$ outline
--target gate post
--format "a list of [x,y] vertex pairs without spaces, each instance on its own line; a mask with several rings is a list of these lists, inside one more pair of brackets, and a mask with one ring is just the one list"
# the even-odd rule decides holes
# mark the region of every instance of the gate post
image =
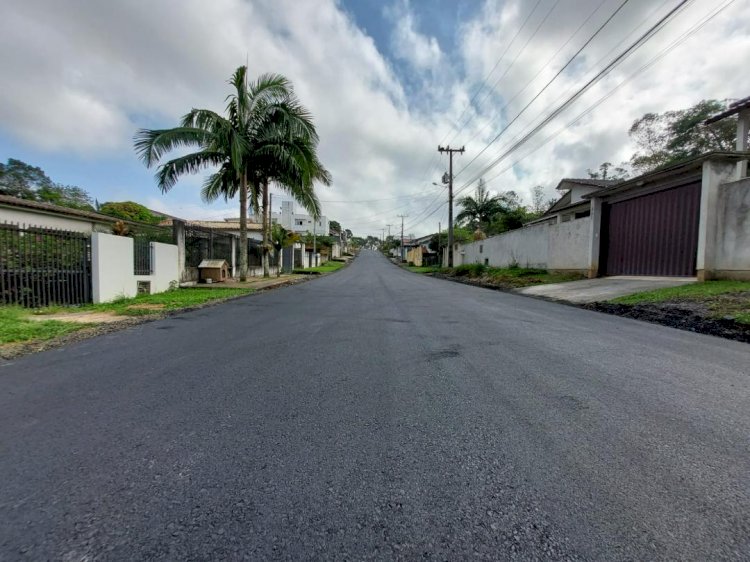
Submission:
[[600,260],[602,237],[601,238],[602,220],[602,199],[598,197],[591,197],[590,202],[590,216],[589,251],[588,278],[594,278],[598,277],[600,269]]
[[736,165],[730,162],[724,162],[710,159],[703,162],[702,175],[698,243],[696,262],[697,277],[700,282],[715,278],[715,266],[718,220],[718,194],[720,185],[730,180],[736,172]]
[[173,219],[173,239],[174,243],[177,247],[177,255],[179,279],[180,283],[185,281],[185,262],[186,258],[185,245],[185,222],[181,220]]

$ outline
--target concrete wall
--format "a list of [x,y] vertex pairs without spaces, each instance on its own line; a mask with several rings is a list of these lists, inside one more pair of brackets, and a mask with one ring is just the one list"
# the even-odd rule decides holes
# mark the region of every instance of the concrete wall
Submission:
[[548,259],[548,225],[538,225],[523,228],[508,232],[482,240],[462,245],[457,252],[454,252],[454,265],[478,263],[485,263],[494,267],[506,267],[516,264],[522,267],[537,268],[546,268]]
[[169,289],[172,282],[177,282],[179,278],[178,249],[175,245],[152,242],[152,275],[134,275],[134,253],[133,242],[131,238],[96,232],[92,234],[92,294],[94,303],[109,302],[118,298],[136,296],[138,281],[149,281],[151,293],[163,292]]
[[571,270],[584,272],[588,272],[590,265],[591,219],[588,217],[563,223],[548,226],[548,256],[547,269],[557,271]]
[[745,279],[750,280],[750,177],[741,180],[723,184],[719,187],[717,201],[717,221],[716,244],[714,262],[714,277],[729,279]]
[[178,256],[178,249],[176,245],[153,242],[151,242],[152,254],[152,269],[153,271],[151,275],[140,275],[134,276],[136,281],[150,281],[151,285],[151,293],[158,293],[166,291],[170,289],[171,284],[179,279]]
[[30,209],[28,210],[17,208],[0,207],[0,222],[9,222],[36,226],[41,227],[73,231],[89,233],[93,231],[107,232],[111,231],[111,225],[100,223],[84,218],[67,217],[43,213]]
[[560,224],[540,224],[522,228],[485,239],[462,245],[454,254],[454,265],[478,263],[487,264],[494,267],[508,267],[516,264],[525,268],[538,268],[551,270],[588,272],[589,268],[591,239],[591,219],[587,217]]
[[137,286],[134,274],[134,255],[133,242],[131,238],[95,232],[92,236],[92,294],[94,303],[108,302],[124,296],[131,297],[136,295]]

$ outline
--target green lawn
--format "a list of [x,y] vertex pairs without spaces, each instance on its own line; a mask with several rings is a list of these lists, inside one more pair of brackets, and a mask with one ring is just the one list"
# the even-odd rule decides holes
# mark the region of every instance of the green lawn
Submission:
[[321,266],[312,268],[300,269],[295,269],[293,273],[328,273],[336,271],[346,265],[346,262],[333,261],[329,261]]
[[249,294],[253,292],[253,288],[236,288],[190,287],[149,295],[142,295],[132,298],[124,298],[113,302],[86,306],[81,310],[109,311],[119,315],[137,316],[154,313],[160,310],[174,310],[193,307],[213,301]]
[[46,340],[85,328],[87,324],[64,322],[53,320],[37,321],[29,319],[30,311],[21,307],[9,306],[1,306],[0,311],[0,344],[38,340]]
[[711,281],[686,285],[647,292],[638,293],[614,299],[614,303],[630,305],[656,303],[699,303],[705,306],[710,312],[712,316],[719,317],[731,316],[738,322],[750,324],[750,281],[728,281]]

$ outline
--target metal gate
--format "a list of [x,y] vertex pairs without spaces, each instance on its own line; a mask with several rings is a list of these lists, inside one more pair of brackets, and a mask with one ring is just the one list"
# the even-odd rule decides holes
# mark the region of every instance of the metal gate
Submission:
[[701,192],[701,183],[698,182],[615,203],[605,206],[604,217],[606,228],[603,248],[605,252],[605,275],[614,275],[694,276],[696,272],[696,261]]

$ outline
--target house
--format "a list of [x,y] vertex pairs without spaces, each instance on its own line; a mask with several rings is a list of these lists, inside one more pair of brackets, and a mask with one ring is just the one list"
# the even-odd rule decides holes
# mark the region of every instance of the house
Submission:
[[533,224],[549,222],[554,224],[584,218],[590,215],[590,200],[585,197],[599,190],[619,183],[622,180],[611,180],[563,178],[555,189],[563,193],[559,200],[539,218],[528,224]]
[[113,225],[119,220],[110,216],[95,212],[64,207],[48,203],[22,199],[5,195],[0,195],[0,222],[5,222],[49,228],[90,233],[95,232],[111,232]]
[[273,223],[277,223],[287,230],[302,234],[307,233],[316,233],[319,235],[328,236],[330,228],[328,218],[324,216],[314,219],[311,215],[294,213],[294,201],[282,201],[281,210],[280,214],[275,212],[271,214],[271,219]]
[[[454,264],[479,263],[499,267],[515,264],[558,271],[577,271],[592,277],[607,275],[686,276],[701,279],[750,279],[750,183],[746,166],[750,153],[744,150],[735,152],[711,152],[617,183],[595,186],[578,201],[568,195],[576,186],[563,196],[564,201],[545,217],[516,230],[471,243],[454,245]],[[565,214],[573,216],[564,221]]]

